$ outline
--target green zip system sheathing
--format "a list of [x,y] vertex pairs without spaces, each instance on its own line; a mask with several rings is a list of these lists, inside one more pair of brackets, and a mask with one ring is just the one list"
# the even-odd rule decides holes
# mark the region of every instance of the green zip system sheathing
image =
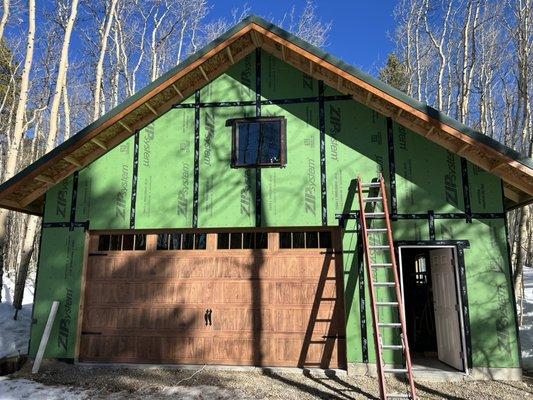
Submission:
[[[78,182],[71,176],[47,192],[30,355],[35,354],[51,303],[55,299],[62,301],[46,353],[47,357],[74,358],[86,233],[80,225],[87,221],[91,230],[193,228],[195,222],[198,228],[255,227],[259,220],[262,227],[340,226],[336,215],[357,212],[358,204],[354,183],[359,175],[365,182],[383,173],[387,182],[392,209],[395,241],[457,240],[469,242],[464,250],[472,367],[515,367],[519,366],[517,336],[513,311],[500,179],[353,100],[344,98],[334,89],[326,86],[321,94],[320,83],[262,50],[260,64],[256,65],[256,54],[251,54],[214,81],[138,133],[138,148],[133,136],[79,172]],[[362,245],[356,219],[346,219],[342,237],[343,249],[348,362],[375,362],[373,337],[366,272],[363,263]],[[284,116],[287,121],[287,166],[283,168],[263,168],[258,176],[256,169],[231,169],[231,127],[226,124],[228,119],[255,116]],[[379,280],[388,280],[387,271],[380,271]],[[387,333],[386,341],[398,341],[392,333]],[[257,90],[263,103],[255,108]],[[386,354],[386,362],[399,361]]]

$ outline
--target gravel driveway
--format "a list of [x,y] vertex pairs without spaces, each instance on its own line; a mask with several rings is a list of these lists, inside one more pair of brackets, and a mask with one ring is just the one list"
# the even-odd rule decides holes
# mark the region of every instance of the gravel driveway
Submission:
[[[312,376],[299,373],[253,372],[232,372],[205,368],[201,370],[106,368],[87,367],[48,361],[37,375],[31,375],[29,363],[21,370],[0,383],[0,398],[17,399],[16,393],[24,393],[16,386],[23,383],[34,385],[43,393],[54,393],[53,398],[129,399],[152,398],[206,399],[342,399],[378,399],[377,382],[374,378],[364,377]],[[533,399],[533,380],[526,378],[524,382],[511,382],[497,381],[444,383],[426,382],[416,382],[420,399],[484,400],[489,399]],[[2,388],[11,395],[2,398]],[[402,384],[396,380],[395,385],[400,388]],[[50,398],[51,394],[42,398]]]

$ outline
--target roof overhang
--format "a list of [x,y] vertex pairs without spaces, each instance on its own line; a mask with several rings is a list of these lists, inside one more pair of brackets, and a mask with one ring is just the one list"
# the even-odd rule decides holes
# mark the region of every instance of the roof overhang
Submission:
[[419,134],[501,178],[504,186],[505,206],[507,210],[529,203],[533,201],[533,160],[525,157],[487,136],[468,127],[428,106],[409,97],[402,92],[351,66],[258,17],[253,16],[246,19],[149,85],[42,157],[0,186],[0,207],[28,213],[43,215],[44,194],[54,185],[86,166],[169,110],[175,105],[222,74],[230,67],[259,47],[309,75],[322,80],[332,87]]

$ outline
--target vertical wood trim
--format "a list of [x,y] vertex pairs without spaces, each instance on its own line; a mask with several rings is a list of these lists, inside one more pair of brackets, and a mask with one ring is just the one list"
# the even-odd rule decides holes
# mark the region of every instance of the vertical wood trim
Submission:
[[157,247],[157,240],[158,234],[147,234],[146,237],[146,252],[152,252],[156,251]]
[[279,232],[268,232],[268,250],[271,251],[279,251]]
[[216,251],[217,249],[218,234],[216,233],[206,233],[206,251]]

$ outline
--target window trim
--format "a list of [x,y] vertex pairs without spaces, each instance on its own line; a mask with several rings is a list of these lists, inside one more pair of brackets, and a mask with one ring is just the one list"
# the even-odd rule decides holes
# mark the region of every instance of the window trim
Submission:
[[[287,162],[286,128],[287,122],[285,116],[271,116],[267,117],[245,117],[226,120],[226,126],[232,126],[232,138],[231,161],[231,168],[282,168],[286,166]],[[280,161],[277,163],[268,163],[242,164],[238,163],[238,144],[237,125],[244,122],[248,123],[259,122],[280,122]]]

